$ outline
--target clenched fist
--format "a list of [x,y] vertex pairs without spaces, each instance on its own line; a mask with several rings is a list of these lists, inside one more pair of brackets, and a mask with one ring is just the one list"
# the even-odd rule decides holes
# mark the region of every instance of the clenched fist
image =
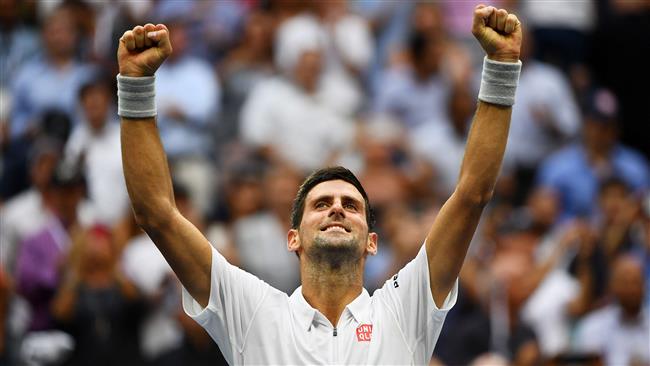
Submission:
[[521,25],[515,14],[510,14],[504,9],[497,9],[491,6],[479,5],[475,8],[473,21],[472,32],[475,37],[479,42],[486,53],[488,58],[496,61],[509,62],[515,62],[519,59],[522,36]]
[[172,52],[172,47],[169,38],[169,32],[166,26],[162,24],[155,25],[151,24],[147,24],[144,26],[136,26],[132,30],[126,31],[120,39],[117,55],[119,68],[119,73],[123,76],[139,77],[144,76],[152,76],[164,61]]

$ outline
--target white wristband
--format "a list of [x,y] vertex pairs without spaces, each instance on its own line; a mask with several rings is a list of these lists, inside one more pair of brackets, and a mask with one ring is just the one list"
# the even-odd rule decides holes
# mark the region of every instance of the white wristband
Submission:
[[515,101],[515,95],[521,69],[522,65],[522,61],[517,61],[516,63],[502,62],[491,60],[485,57],[483,65],[482,78],[479,92],[478,99],[484,102],[505,106],[512,106]]
[[118,115],[127,118],[142,118],[153,117],[157,115],[155,99],[155,76],[141,77],[128,77],[117,74]]

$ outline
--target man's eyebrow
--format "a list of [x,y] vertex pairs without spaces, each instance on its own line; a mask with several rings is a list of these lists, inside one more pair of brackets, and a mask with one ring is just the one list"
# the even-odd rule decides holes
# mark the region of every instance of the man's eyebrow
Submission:
[[347,203],[351,202],[356,204],[360,204],[363,202],[357,198],[352,196],[348,196],[346,195],[342,197],[342,201]]
[[308,201],[313,202],[327,201],[331,201],[335,198],[334,197],[333,195],[329,195],[325,194],[323,195],[315,196],[310,200]]
[[[327,194],[322,194],[324,195],[316,196],[309,200],[310,203],[314,203],[324,201],[333,201],[335,196]],[[344,195],[341,197],[341,201],[346,203],[350,203],[351,202],[357,204],[362,204],[363,201],[353,196],[348,195]]]

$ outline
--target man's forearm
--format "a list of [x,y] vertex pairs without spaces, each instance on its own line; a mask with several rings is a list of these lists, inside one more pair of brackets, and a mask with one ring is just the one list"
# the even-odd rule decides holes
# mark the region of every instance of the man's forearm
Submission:
[[165,224],[174,207],[173,189],[167,161],[162,145],[154,117],[139,119],[132,119],[122,118],[121,127],[121,139],[123,166],[126,183],[128,191],[137,221],[141,225],[145,227],[154,227]]
[[461,198],[477,205],[482,206],[488,202],[492,195],[495,183],[500,170],[507,141],[512,107],[500,106],[479,101],[476,113],[470,131],[456,191]]

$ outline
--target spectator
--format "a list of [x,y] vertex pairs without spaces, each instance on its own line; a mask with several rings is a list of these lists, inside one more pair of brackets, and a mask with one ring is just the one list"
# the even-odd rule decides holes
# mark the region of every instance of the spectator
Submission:
[[617,255],[628,252],[634,252],[639,253],[644,251],[644,246],[642,242],[643,235],[639,231],[640,228],[635,225],[640,223],[640,206],[638,201],[634,196],[625,182],[621,179],[613,178],[604,182],[599,189],[598,200],[599,211],[600,215],[597,219],[598,226],[600,229],[601,246],[605,254],[606,258],[614,259]]
[[564,70],[568,70],[573,66],[585,61],[589,45],[589,36],[595,26],[596,16],[596,7],[598,2],[594,1],[572,2],[564,2],[556,6],[549,3],[528,0],[521,2],[521,11],[523,16],[530,21],[530,26],[538,43],[537,58],[556,65]]
[[609,289],[612,299],[611,304],[586,316],[578,325],[576,333],[576,348],[579,352],[588,353],[594,353],[600,355],[604,364],[611,365],[625,365],[646,364],[650,362],[650,324],[647,304],[643,304],[645,286],[642,265],[637,259],[623,254],[615,260],[612,269],[612,274],[609,284]]
[[374,46],[369,23],[362,17],[350,11],[349,0],[334,0],[333,1],[315,2],[315,12],[317,20],[320,24],[324,37],[325,47],[323,55],[324,64],[327,72],[331,75],[331,79],[337,81],[337,90],[332,87],[331,92],[327,93],[331,104],[339,105],[349,112],[357,112],[364,101],[362,78],[366,76],[369,69],[371,58],[374,51]]
[[451,92],[445,105],[445,118],[438,123],[426,123],[412,130],[409,136],[414,151],[432,164],[436,177],[437,192],[443,197],[449,197],[455,188],[460,172],[460,167],[464,153],[467,136],[475,108],[474,98],[465,85],[457,85]]
[[82,120],[74,129],[65,147],[65,160],[71,164],[82,164],[86,173],[89,202],[94,220],[111,227],[126,214],[129,204],[121,163],[120,134],[119,123],[113,110],[113,93],[108,80],[98,77],[82,85],[79,94],[79,102],[81,109]]
[[278,31],[276,61],[283,75],[258,84],[247,99],[241,114],[241,139],[248,145],[260,151],[268,160],[282,164],[288,163],[295,168],[305,172],[335,162],[337,154],[349,147],[354,135],[354,123],[347,117],[350,109],[346,107],[333,106],[328,96],[330,85],[337,83],[329,75],[324,73],[324,66],[322,62],[324,44],[321,28],[313,18],[306,16],[298,16],[286,21]]
[[274,73],[273,54],[273,20],[270,15],[264,12],[258,11],[250,14],[246,20],[242,40],[226,56],[219,68],[223,81],[223,108],[217,133],[220,141],[229,142],[239,136],[239,128],[240,112],[243,105],[250,92],[257,83],[270,77]]
[[55,140],[44,138],[35,142],[30,155],[30,168],[31,188],[9,200],[4,206],[0,207],[0,239],[1,247],[0,262],[10,273],[14,273],[16,256],[20,250],[19,246],[24,240],[43,228],[48,219],[48,207],[50,203],[47,199],[47,192],[50,188],[50,184],[53,172],[60,158],[60,146]]
[[26,299],[31,308],[32,317],[29,330],[44,330],[51,329],[54,325],[49,309],[50,303],[60,282],[60,267],[70,248],[70,236],[77,226],[77,207],[84,194],[84,178],[81,170],[76,167],[59,164],[52,177],[51,186],[45,193],[45,199],[50,205],[49,217],[42,228],[24,241],[21,245],[16,264],[16,288],[18,293]]
[[174,46],[174,51],[166,63],[156,74],[156,98],[157,104],[165,107],[158,112],[158,124],[162,141],[169,158],[175,179],[187,186],[194,205],[204,214],[208,212],[207,203],[212,202],[213,194],[213,187],[210,183],[214,178],[215,173],[211,161],[214,151],[214,143],[210,129],[214,128],[215,117],[219,112],[221,91],[214,71],[207,62],[189,54],[190,41],[186,21],[176,18],[167,23]]
[[75,61],[75,49],[77,45],[78,35],[72,11],[64,6],[61,6],[52,12],[45,21],[41,33],[43,44],[43,55],[23,65],[18,72],[11,91],[13,97],[12,116],[10,122],[10,138],[15,139],[32,134],[43,112],[55,107],[71,116],[75,116],[76,106],[76,100],[79,88],[90,72],[89,66]]
[[572,144],[547,158],[540,167],[537,179],[539,185],[555,190],[560,197],[562,210],[561,219],[576,217],[589,217],[596,212],[596,200],[600,183],[612,177],[623,179],[636,193],[650,187],[650,169],[645,158],[635,151],[619,143],[617,137],[617,106],[615,96],[610,92],[600,88],[593,93],[584,112],[583,133],[582,140]]
[[3,46],[0,52],[0,91],[0,149],[1,151],[8,142],[9,123],[8,120],[10,116],[12,94],[10,88],[21,65],[31,59],[38,49],[38,40],[35,32],[31,29],[24,26],[21,22],[19,16],[19,3],[15,0],[2,0],[0,3],[0,39]]
[[427,32],[421,31],[414,31],[408,40],[409,54],[411,62],[407,67],[395,68],[387,70],[379,83],[377,94],[373,103],[373,109],[375,113],[392,115],[403,121],[409,131],[425,123],[441,123],[447,119],[446,106],[451,89],[451,82],[442,71],[442,62],[446,47],[445,35],[438,29]]
[[574,99],[570,84],[562,72],[550,64],[533,58],[534,40],[531,33],[527,31],[525,46],[522,46],[521,60],[526,66],[522,68],[517,91],[517,103],[513,106],[512,117],[512,122],[505,158],[510,166],[514,166],[518,184],[518,198],[520,202],[525,197],[534,179],[534,174],[539,164],[545,157],[576,137],[579,131],[580,124],[579,109]]
[[363,75],[368,67],[373,51],[373,44],[369,26],[365,19],[349,11],[348,0],[333,0],[335,1],[316,2],[316,13],[326,35],[327,41],[326,63],[330,68],[347,73],[351,76]]
[[120,272],[117,265],[117,254],[109,229],[98,224],[89,229],[78,232],[73,238],[70,253],[63,267],[65,269],[64,278],[51,304],[52,314],[73,337],[75,341],[75,348],[67,365],[136,365],[141,363],[138,346],[137,331],[142,310],[137,290]]
[[238,250],[242,269],[248,271],[278,289],[290,294],[300,285],[299,263],[294,254],[285,250],[287,242],[286,234],[290,227],[289,221],[292,203],[301,180],[301,176],[289,167],[272,166],[267,170],[263,180],[263,189],[266,200],[266,209],[242,217],[234,222],[232,231],[235,243]]
[[[139,231],[138,235],[130,238],[125,247],[121,259],[122,267],[126,276],[138,289],[147,304],[147,313],[143,315],[142,324],[139,334],[141,352],[146,361],[156,365],[168,365],[183,364],[184,350],[184,326],[178,318],[178,314],[181,310],[178,282],[170,267],[152,241],[144,232]],[[174,190],[176,203],[181,213],[198,227],[203,228],[204,225],[197,211],[192,205],[186,187],[176,184]],[[136,224],[131,214],[129,220]]]

